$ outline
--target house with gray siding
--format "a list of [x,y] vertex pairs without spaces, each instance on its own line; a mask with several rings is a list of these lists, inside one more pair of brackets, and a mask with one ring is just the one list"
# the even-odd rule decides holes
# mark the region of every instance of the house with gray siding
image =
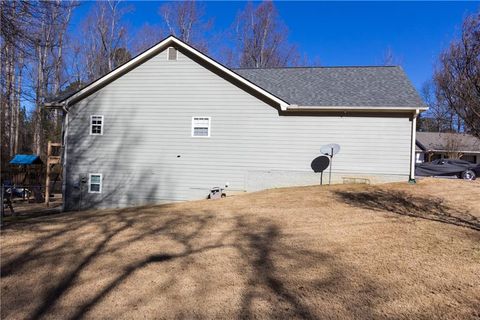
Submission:
[[321,145],[338,143],[342,150],[335,156],[332,169],[332,182],[341,182],[344,177],[366,178],[372,183],[414,179],[416,117],[426,108],[403,71],[400,67],[326,67],[312,68],[230,69],[174,37],[170,36],[133,59],[75,93],[48,103],[47,107],[64,109],[63,193],[65,210],[78,210],[92,207],[105,208],[172,202],[206,198],[212,187],[228,185],[227,194],[281,187],[319,184],[319,174],[313,172],[310,166],[313,159],[320,155]]

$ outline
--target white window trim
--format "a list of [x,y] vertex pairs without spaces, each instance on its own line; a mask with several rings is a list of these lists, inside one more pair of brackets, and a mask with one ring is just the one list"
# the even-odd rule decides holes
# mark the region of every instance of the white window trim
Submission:
[[[191,131],[191,136],[195,138],[209,138],[211,135],[211,117],[203,116],[194,116],[193,118],[192,116]],[[194,130],[195,118],[204,118],[208,119],[208,135],[206,136],[198,136],[194,135]]]
[[[88,193],[102,193],[103,181],[103,175],[100,173],[89,173],[88,184]],[[100,178],[99,191],[92,191],[91,188],[91,177],[94,176],[100,176]]]
[[[90,123],[89,127],[90,135],[103,135],[104,131],[104,116],[102,115],[91,115],[90,118]],[[92,133],[92,131],[93,123],[92,125],[93,117],[100,117],[101,119],[101,133]]]

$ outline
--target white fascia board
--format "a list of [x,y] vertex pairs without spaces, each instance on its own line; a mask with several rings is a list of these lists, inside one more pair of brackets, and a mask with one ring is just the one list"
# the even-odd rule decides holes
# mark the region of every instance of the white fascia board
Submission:
[[113,78],[124,72],[149,59],[173,44],[174,44],[186,50],[223,72],[232,77],[236,80],[250,88],[256,91],[262,95],[279,104],[283,111],[287,109],[288,103],[242,77],[236,73],[197,50],[183,42],[172,36],[169,36],[158,44],[139,55],[133,59],[92,83],[69,98],[65,99],[65,104],[68,106],[72,101],[75,102],[90,94],[93,91],[107,83]]
[[[424,151],[426,152],[441,153],[446,153],[451,152],[453,151],[451,150],[439,150],[431,149],[429,150]],[[480,154],[480,151],[470,151],[456,150],[452,152],[454,152],[463,153],[476,154]]]
[[419,111],[425,111],[429,109],[426,107],[419,108],[417,107],[384,107],[362,106],[287,106],[286,110],[289,111],[351,111],[370,112],[374,111],[383,112],[392,112]]

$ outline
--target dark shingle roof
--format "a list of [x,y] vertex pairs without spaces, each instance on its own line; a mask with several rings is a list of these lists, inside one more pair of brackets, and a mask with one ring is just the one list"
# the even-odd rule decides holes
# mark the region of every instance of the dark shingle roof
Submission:
[[472,152],[480,152],[480,139],[477,138],[469,134],[459,133],[450,133],[428,132],[417,132],[416,140],[417,144],[417,147],[421,147],[425,151],[451,151],[453,148],[455,151]]
[[402,107],[423,108],[424,104],[401,67],[387,67],[317,67],[295,68],[239,69],[233,70],[237,73],[266,90],[291,104],[302,106],[359,107]]

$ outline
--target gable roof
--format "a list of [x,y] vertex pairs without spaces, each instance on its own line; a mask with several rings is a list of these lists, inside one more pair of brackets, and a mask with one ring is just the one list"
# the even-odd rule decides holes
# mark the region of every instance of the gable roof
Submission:
[[239,85],[278,105],[283,110],[335,111],[340,110],[396,112],[400,111],[423,110],[427,109],[403,71],[400,67],[315,67],[293,68],[253,69],[230,69],[173,36],[169,36],[154,46],[81,89],[72,93],[67,93],[49,102],[45,103],[45,107],[60,107],[65,109],[100,89],[168,48],[173,46],[194,56],[223,76],[233,80]]
[[265,90],[254,83],[237,74],[230,69],[226,67],[182,41],[173,36],[169,36],[157,44],[136,56],[124,64],[120,66],[98,79],[92,82],[83,88],[73,93],[65,95],[50,102],[45,104],[46,107],[67,107],[83,99],[126,73],[155,56],[169,47],[175,47],[178,49],[182,49],[193,55],[212,67],[217,71],[239,82],[240,84],[273,102],[278,104],[282,109],[286,108],[287,102]]
[[319,107],[330,108],[360,109],[367,107],[372,109],[379,108],[404,109],[427,109],[402,69],[397,66],[380,66],[378,67],[318,67],[247,69],[238,69],[234,71],[290,103],[306,109]]
[[458,133],[450,133],[428,132],[417,132],[416,137],[416,146],[423,151],[446,152],[454,150],[458,152],[475,153],[480,153],[480,139],[470,134]]

